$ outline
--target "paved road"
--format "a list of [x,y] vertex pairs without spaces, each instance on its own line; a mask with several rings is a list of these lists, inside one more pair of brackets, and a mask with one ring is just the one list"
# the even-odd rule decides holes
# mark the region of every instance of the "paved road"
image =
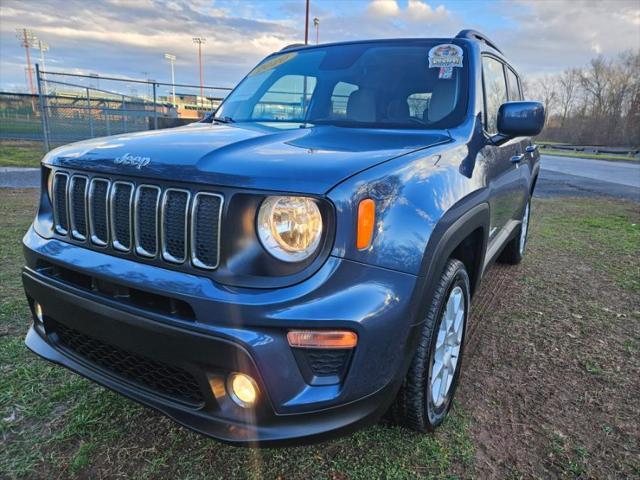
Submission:
[[610,161],[586,159],[558,156],[542,155],[541,168],[545,170],[607,182],[640,188],[640,162],[624,161]]
[[[546,197],[557,196],[597,196],[601,195],[631,200],[640,203],[640,163],[618,162],[582,159],[566,157],[542,156],[541,171],[536,190],[536,196]],[[0,171],[0,188],[31,188],[39,186],[39,170],[2,167]]]

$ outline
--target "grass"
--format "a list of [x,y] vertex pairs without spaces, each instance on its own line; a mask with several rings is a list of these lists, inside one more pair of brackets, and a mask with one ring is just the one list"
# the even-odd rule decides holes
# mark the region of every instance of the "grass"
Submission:
[[[509,270],[508,287],[494,288],[493,282],[505,278],[498,268],[480,294],[477,310],[482,310],[482,298],[497,297],[486,311],[501,334],[496,337],[516,350],[513,360],[481,351],[468,356],[458,401],[444,427],[434,435],[422,435],[382,423],[337,440],[306,447],[254,450],[226,446],[186,430],[164,417],[33,355],[22,344],[30,319],[20,286],[21,250],[20,240],[33,217],[37,192],[0,189],[0,393],[0,474],[9,478],[247,478],[326,479],[519,477],[626,477],[638,474],[639,463],[628,462],[621,452],[637,453],[638,446],[619,434],[622,424],[600,412],[573,429],[565,425],[578,422],[576,413],[553,414],[546,423],[534,417],[516,418],[501,412],[513,394],[524,412],[538,412],[550,399],[536,392],[559,368],[541,371],[533,370],[543,361],[559,358],[562,339],[544,334],[546,325],[557,325],[578,338],[561,337],[576,344],[569,354],[577,360],[574,374],[601,383],[624,373],[612,370],[609,351],[635,366],[640,345],[635,326],[640,321],[638,244],[638,208],[624,202],[590,199],[535,200],[530,255],[522,266]],[[581,308],[565,302],[564,295],[574,294],[576,275],[564,275],[560,258],[591,270],[579,273],[602,282],[603,292],[616,292],[628,306],[635,304],[635,314],[622,310],[624,319],[606,311],[611,294],[599,298],[585,287],[584,296],[575,300]],[[605,337],[599,343],[586,337],[593,328],[592,319],[611,325],[627,321],[627,337]],[[521,436],[526,448],[514,454],[509,443],[521,437],[490,433],[509,423],[532,425],[527,436]],[[594,396],[604,384],[614,399],[634,394],[633,378],[626,383],[606,383],[585,391]],[[521,365],[531,390],[523,394],[514,379]],[[568,404],[580,412],[596,400],[573,399]],[[491,330],[491,324],[478,330],[480,346],[490,344],[484,335]],[[572,388],[555,389],[552,398],[571,394]],[[594,439],[610,443],[599,449],[590,442]],[[510,380],[509,389],[495,384],[502,378]],[[520,295],[495,295],[505,288]],[[495,451],[496,457],[485,458],[486,451]],[[556,268],[551,275],[543,266]],[[572,377],[562,377],[569,387]]]
[[41,142],[14,140],[0,140],[0,167],[28,167],[37,168],[45,153]]

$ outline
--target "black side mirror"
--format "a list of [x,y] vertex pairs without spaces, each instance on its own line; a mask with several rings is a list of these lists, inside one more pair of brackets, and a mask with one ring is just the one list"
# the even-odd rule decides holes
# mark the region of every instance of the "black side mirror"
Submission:
[[540,133],[544,126],[545,118],[544,106],[540,102],[524,101],[508,102],[501,105],[498,113],[497,126],[499,134],[507,137],[528,136],[534,136]]

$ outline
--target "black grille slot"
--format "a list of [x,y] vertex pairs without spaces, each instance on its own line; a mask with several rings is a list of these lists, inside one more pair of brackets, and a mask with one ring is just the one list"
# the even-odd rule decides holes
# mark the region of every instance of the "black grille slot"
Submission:
[[351,349],[310,349],[305,351],[310,367],[314,375],[320,376],[341,375],[351,354]]
[[192,221],[193,236],[192,243],[192,260],[194,265],[201,268],[212,269],[217,268],[219,260],[219,227],[222,203],[222,199],[219,195],[206,193],[200,193],[196,195],[194,203],[194,209]]
[[104,246],[108,243],[108,225],[107,198],[109,187],[109,181],[102,179],[93,179],[91,183],[89,199],[90,211],[91,236],[93,243]]
[[85,240],[87,236],[86,198],[86,191],[88,181],[86,177],[77,175],[72,177],[70,187],[70,216],[71,230],[73,237],[81,240]]
[[157,255],[157,213],[160,191],[159,187],[143,185],[139,187],[135,204],[136,226],[136,249],[139,254],[144,256],[153,257]]
[[133,184],[125,182],[114,182],[113,187],[111,210],[112,225],[113,247],[119,250],[128,251],[131,249],[131,214],[133,190]]
[[66,235],[68,231],[67,193],[68,175],[61,173],[56,173],[54,178],[53,193],[54,198],[53,201],[55,222],[55,226],[58,233]]
[[197,381],[191,374],[184,370],[116,347],[47,318],[45,327],[56,333],[61,346],[75,354],[87,360],[96,366],[128,381],[181,401],[195,407],[201,407],[205,402]]
[[186,251],[187,247],[186,243],[188,212],[189,192],[181,190],[169,189],[165,193],[163,204],[162,228],[163,256],[164,259],[172,262],[181,263],[185,261],[187,255]]

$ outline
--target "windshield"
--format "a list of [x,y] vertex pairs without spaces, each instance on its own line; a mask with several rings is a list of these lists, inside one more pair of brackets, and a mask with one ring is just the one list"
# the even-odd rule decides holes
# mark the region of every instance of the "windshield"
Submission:
[[329,46],[282,53],[270,56],[253,69],[221,105],[215,114],[214,119],[229,122],[281,122],[393,128],[450,128],[462,122],[467,101],[468,66],[463,47],[442,41],[424,40],[405,40],[401,42],[376,42]]

